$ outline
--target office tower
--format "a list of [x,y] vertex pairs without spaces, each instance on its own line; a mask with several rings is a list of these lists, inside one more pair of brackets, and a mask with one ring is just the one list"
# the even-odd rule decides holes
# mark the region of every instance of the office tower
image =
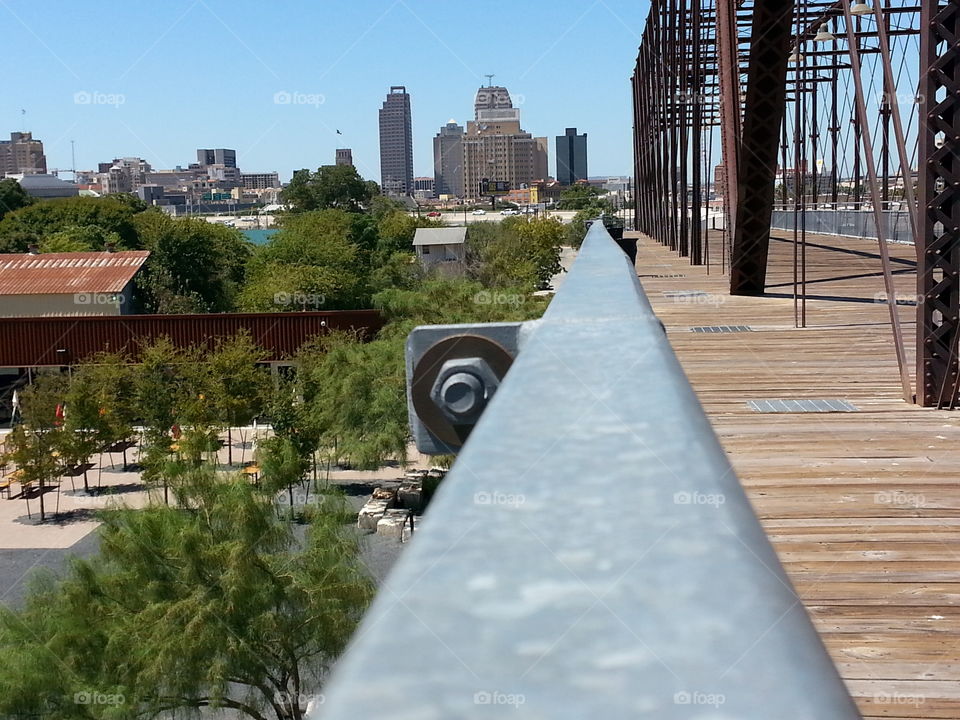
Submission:
[[352,149],[348,148],[336,148],[335,163],[337,165],[344,165],[353,166]]
[[197,158],[199,166],[218,165],[233,168],[237,168],[236,151],[231,149],[218,148],[220,149],[197,149]]
[[9,140],[0,140],[0,177],[6,174],[43,174],[47,173],[46,162],[42,142],[32,138],[32,132],[11,132]]
[[464,197],[475,198],[479,196],[479,187],[481,179],[508,181],[512,189],[522,189],[528,187],[546,173],[546,138],[537,138],[522,130],[520,123],[520,110],[513,107],[509,93],[504,86],[488,86],[478,89],[475,102],[475,120],[468,122],[463,142]]
[[390,195],[409,195],[413,189],[413,150],[411,108],[410,97],[404,86],[392,86],[379,112],[381,183],[383,193]]
[[577,128],[566,128],[564,135],[556,137],[557,170],[557,180],[563,185],[569,185],[588,178],[587,161],[587,133],[577,134]]
[[463,174],[463,151],[462,144],[464,133],[464,128],[451,119],[446,125],[442,126],[433,141],[434,165],[434,188],[437,195],[454,195],[460,197],[464,197]]

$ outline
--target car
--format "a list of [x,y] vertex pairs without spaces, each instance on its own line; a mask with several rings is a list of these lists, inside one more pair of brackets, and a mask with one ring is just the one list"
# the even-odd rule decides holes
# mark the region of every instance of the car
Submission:
[[485,215],[486,211],[482,209],[477,209],[472,212],[473,215]]
[[441,217],[441,213],[437,211],[435,211],[427,213],[427,217],[434,218]]
[[503,216],[508,216],[513,215],[513,210],[509,209],[504,209],[499,213]]

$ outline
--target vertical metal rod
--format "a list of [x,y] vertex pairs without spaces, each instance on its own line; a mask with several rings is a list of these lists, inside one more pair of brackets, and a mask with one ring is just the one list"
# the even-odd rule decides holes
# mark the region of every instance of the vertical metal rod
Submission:
[[[913,186],[910,157],[907,151],[905,137],[899,105],[896,80],[893,70],[888,36],[889,14],[885,18],[878,4],[874,4],[874,13],[876,21],[886,98],[886,106],[889,114],[885,118],[885,123],[889,123],[892,115],[894,133],[905,190],[905,196],[908,207],[908,216],[916,249],[920,247],[918,240],[918,210]],[[885,132],[885,148],[887,133]],[[891,7],[888,0],[887,7]]]
[[[863,148],[866,162],[883,271],[887,301],[904,399],[908,403],[912,402],[911,381],[907,370],[905,351],[900,323],[895,299],[896,295],[882,214],[879,188],[862,81],[860,55],[849,5],[842,2],[845,20],[845,28],[855,88],[857,114],[859,118],[863,140]],[[859,151],[854,154],[859,157]]]

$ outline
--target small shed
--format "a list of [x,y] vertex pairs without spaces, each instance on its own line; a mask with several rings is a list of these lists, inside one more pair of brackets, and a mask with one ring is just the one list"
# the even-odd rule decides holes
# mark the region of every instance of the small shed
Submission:
[[120,315],[133,313],[133,279],[149,255],[149,251],[131,251],[115,252],[88,252],[0,254],[0,317],[22,317],[96,315]]
[[437,269],[453,274],[462,272],[466,254],[467,227],[450,227],[448,228],[417,228],[413,243],[417,256],[425,267],[431,269]]

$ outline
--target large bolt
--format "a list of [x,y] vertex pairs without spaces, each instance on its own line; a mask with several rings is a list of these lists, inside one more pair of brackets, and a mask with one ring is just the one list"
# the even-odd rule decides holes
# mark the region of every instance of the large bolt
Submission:
[[474,374],[467,372],[460,372],[452,375],[445,380],[440,389],[440,395],[444,408],[450,413],[459,417],[466,417],[480,410],[485,402],[483,382]]
[[464,358],[447,360],[440,369],[431,391],[431,398],[446,418],[454,425],[470,425],[475,424],[499,385],[499,378],[483,358]]

